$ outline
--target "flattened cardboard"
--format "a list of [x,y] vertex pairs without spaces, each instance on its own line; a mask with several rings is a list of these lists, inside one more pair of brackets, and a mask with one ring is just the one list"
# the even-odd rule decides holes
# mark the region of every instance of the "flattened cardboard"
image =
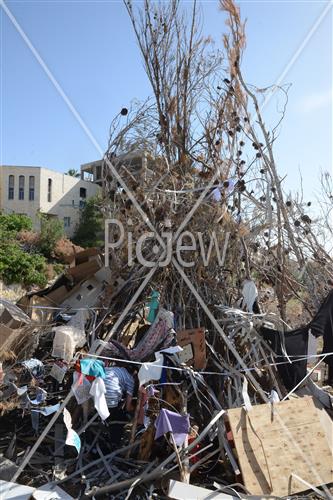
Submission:
[[[186,364],[192,365],[196,369],[204,369],[206,365],[206,355],[205,332],[205,328],[197,328],[195,329],[182,330],[177,333],[177,341],[180,346],[184,348],[187,346],[191,346],[185,349],[185,354],[191,352],[192,348],[193,355],[192,359],[188,359],[188,355],[186,358],[187,359]],[[181,358],[182,353],[178,354]]]

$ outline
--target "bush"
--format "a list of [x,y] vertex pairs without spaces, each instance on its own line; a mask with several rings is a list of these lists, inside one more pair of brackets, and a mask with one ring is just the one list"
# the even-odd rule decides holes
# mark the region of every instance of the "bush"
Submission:
[[28,217],[24,215],[14,214],[0,214],[0,240],[7,240],[11,238],[15,238],[18,232],[26,230],[27,231],[32,231],[32,220]]
[[80,221],[78,227],[72,240],[74,243],[83,247],[89,247],[100,246],[105,243],[101,237],[103,233],[103,216],[100,207],[101,199],[97,196],[88,199],[85,205],[81,210],[80,217]]
[[57,218],[49,217],[44,214],[40,214],[41,224],[41,229],[39,241],[39,249],[42,254],[48,258],[52,256],[54,252],[55,247],[58,241],[63,237],[64,233],[64,229],[63,222]]
[[47,281],[45,273],[46,269],[46,261],[43,256],[36,254],[30,254],[23,251],[17,243],[8,241],[10,242],[2,242],[0,249],[0,277],[6,284],[15,283],[21,283],[25,285],[37,285],[42,287],[46,285]]

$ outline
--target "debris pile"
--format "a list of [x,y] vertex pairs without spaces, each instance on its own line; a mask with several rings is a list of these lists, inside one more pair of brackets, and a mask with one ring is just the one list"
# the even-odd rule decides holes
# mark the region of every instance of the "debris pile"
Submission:
[[[130,306],[128,285],[120,280],[117,288],[111,270],[104,266],[104,256],[95,248],[77,253],[68,269],[50,288],[24,296],[16,305],[1,299],[1,375],[0,488],[5,498],[14,498],[17,491],[27,498],[197,498],[208,498],[215,491],[218,498],[272,495],[280,497],[312,489],[312,495],[330,496],[327,484],[332,482],[331,460],[332,452],[332,395],[311,380],[307,347],[299,355],[300,332],[282,332],[279,318],[271,314],[248,312],[247,286],[243,287],[243,309],[214,304],[214,316],[205,324],[186,329],[180,309],[174,311],[161,299],[162,293],[153,289]],[[311,322],[300,330],[307,346],[309,331],[316,336],[323,335],[328,344],[333,335],[330,319],[333,297],[332,291]],[[326,356],[333,359],[326,350],[323,355],[315,355],[315,364]]]
[[[106,221],[106,245],[103,253],[97,249],[77,251],[63,275],[50,288],[25,295],[16,305],[3,301],[0,319],[1,363],[0,489],[7,495],[19,488],[28,498],[195,499],[213,498],[284,497],[306,491],[310,498],[330,498],[332,439],[332,388],[317,385],[311,376],[324,361],[329,367],[329,380],[332,384],[333,334],[333,261],[325,246],[331,203],[330,186],[323,193],[324,216],[312,223],[308,203],[285,196],[272,152],[279,124],[267,131],[259,100],[270,90],[247,86],[240,69],[245,36],[238,8],[229,0],[219,2],[227,17],[229,32],[224,38],[225,55],[210,50],[211,42],[201,36],[195,1],[189,11],[192,19],[187,24],[178,1],[154,3],[125,1],[155,98],[134,109],[123,108],[111,124],[109,143],[97,177],[104,191],[100,208]],[[288,304],[292,298],[302,305],[299,329],[288,328]],[[279,315],[266,310],[259,291],[265,295],[269,286],[273,291]],[[324,339],[323,348],[311,347],[319,337]],[[287,100],[286,89],[279,89]]]

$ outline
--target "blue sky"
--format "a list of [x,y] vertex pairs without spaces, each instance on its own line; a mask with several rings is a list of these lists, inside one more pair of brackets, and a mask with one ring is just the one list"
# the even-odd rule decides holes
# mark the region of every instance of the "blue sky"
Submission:
[[[144,99],[151,93],[128,18],[122,3],[118,1],[9,1],[7,5],[104,150],[106,145],[109,125],[113,116],[134,98]],[[42,166],[61,171],[79,167],[83,163],[97,159],[98,153],[4,12],[1,11],[2,84],[1,93],[1,164]],[[284,83],[291,83],[287,113],[276,146],[276,158],[281,175],[287,175],[285,186],[292,190],[299,188],[299,169],[302,173],[305,194],[310,200],[319,190],[319,169],[332,171],[332,9],[325,17],[307,45],[286,76]],[[242,16],[246,20],[247,46],[243,63],[243,71],[247,81],[260,87],[268,86],[276,81],[325,7],[326,2],[316,1],[241,1],[240,5]],[[224,15],[218,11],[218,1],[205,1],[201,2],[204,19],[204,33],[213,37],[217,45],[222,45],[221,36],[225,30]],[[273,99],[265,112],[266,125],[273,125],[278,117],[277,111],[278,101]]]

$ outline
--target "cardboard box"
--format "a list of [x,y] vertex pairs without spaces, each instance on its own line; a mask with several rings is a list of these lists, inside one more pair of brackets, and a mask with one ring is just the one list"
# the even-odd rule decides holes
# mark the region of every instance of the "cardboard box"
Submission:
[[205,332],[205,328],[197,328],[195,329],[182,330],[177,333],[177,342],[185,350],[178,354],[181,360],[185,363],[194,367],[194,369],[204,369],[206,365],[206,355]]

